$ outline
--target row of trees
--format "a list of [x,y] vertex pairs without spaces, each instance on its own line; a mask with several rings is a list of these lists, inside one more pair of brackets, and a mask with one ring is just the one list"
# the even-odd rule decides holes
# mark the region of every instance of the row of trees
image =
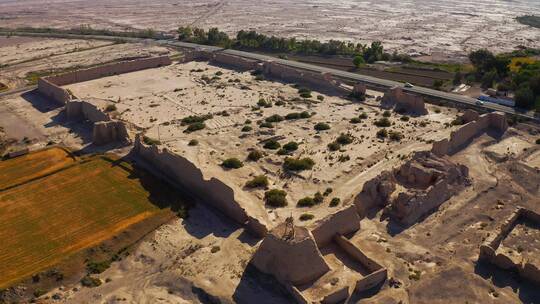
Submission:
[[514,90],[515,96],[516,106],[527,109],[535,108],[540,112],[540,62],[536,62],[531,64],[527,63],[522,64],[517,72],[511,72],[509,66],[513,57],[515,57],[515,53],[495,55],[486,49],[480,49],[469,54],[469,59],[475,68],[474,76],[476,80],[480,82],[483,88],[488,88],[496,86],[499,90],[506,91]]
[[41,33],[66,34],[81,35],[117,36],[120,37],[133,38],[137,38],[160,39],[166,38],[163,33],[160,33],[150,28],[146,29],[136,29],[124,31],[115,31],[107,29],[98,29],[94,28],[89,25],[82,25],[68,29],[64,29],[44,27],[22,27],[14,29],[0,28],[1,31],[6,32],[18,32]]
[[242,30],[238,32],[235,38],[231,38],[225,33],[216,28],[211,28],[207,32],[200,28],[180,27],[178,30],[180,40],[183,41],[229,48],[256,50],[269,52],[292,53],[296,53],[306,55],[340,55],[354,57],[353,63],[358,66],[364,63],[372,63],[376,61],[383,60],[410,61],[410,57],[406,55],[396,53],[392,54],[385,52],[382,44],[379,40],[374,42],[369,45],[336,40],[331,40],[327,42],[322,42],[318,40],[298,40],[295,38],[286,38],[273,36],[269,36],[253,31],[246,31]]

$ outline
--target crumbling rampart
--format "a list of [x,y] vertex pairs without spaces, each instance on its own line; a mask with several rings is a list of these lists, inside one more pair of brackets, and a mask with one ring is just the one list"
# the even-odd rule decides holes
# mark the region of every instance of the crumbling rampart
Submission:
[[426,109],[424,100],[422,96],[411,94],[403,91],[402,87],[393,87],[386,92],[383,97],[381,106],[384,108],[394,108],[395,111],[401,112],[401,111],[415,114],[420,115],[424,115],[428,113],[427,109]]
[[244,70],[252,70],[257,68],[258,61],[245,58],[238,56],[231,55],[219,52],[214,54],[213,59],[212,57],[211,62],[214,62],[225,65],[230,66]]
[[315,223],[315,227],[312,231],[314,239],[319,247],[323,247],[332,241],[336,235],[348,234],[349,233],[354,232],[360,229],[360,219],[354,205],[352,205],[329,215]]
[[474,111],[470,110],[465,113],[461,119],[467,123],[458,129],[452,132],[449,138],[440,140],[433,143],[432,152],[439,156],[441,156],[455,153],[461,149],[474,138],[490,130],[494,130],[500,134],[504,134],[508,127],[508,124],[504,113],[496,112],[480,115],[481,116],[476,115]]
[[480,247],[479,260],[485,261],[493,264],[502,269],[509,270],[513,270],[518,272],[520,276],[540,286],[540,265],[531,261],[520,259],[519,261],[510,257],[503,251],[497,251],[498,248],[504,240],[511,232],[521,220],[527,220],[540,225],[540,214],[531,210],[519,207],[511,214],[508,217],[498,229],[495,233],[491,233],[489,236]]
[[156,146],[146,146],[141,140],[141,135],[136,135],[135,144],[132,151],[133,155],[140,158],[149,164],[159,172],[181,187],[197,194],[201,200],[223,213],[235,221],[247,227],[249,231],[258,236],[263,237],[267,234],[267,229],[264,223],[249,214],[238,202],[233,189],[218,179],[213,177],[208,180],[204,177],[202,171],[186,158],[171,152],[166,149],[160,149]]

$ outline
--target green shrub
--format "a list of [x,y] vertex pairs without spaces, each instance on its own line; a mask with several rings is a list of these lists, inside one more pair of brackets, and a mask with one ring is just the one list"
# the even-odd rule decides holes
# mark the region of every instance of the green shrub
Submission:
[[314,217],[314,215],[306,213],[303,214],[299,217],[300,221],[305,221],[312,220]]
[[158,140],[151,138],[147,136],[143,136],[143,142],[147,145],[161,145],[161,142]]
[[322,131],[331,129],[330,128],[330,125],[326,124],[328,123],[321,123],[323,122],[315,124],[314,129],[318,131]]
[[348,155],[340,155],[338,159],[339,162],[345,162],[350,160],[350,156]]
[[410,120],[409,116],[402,116],[401,115],[400,120],[406,122]]
[[312,97],[311,93],[307,92],[302,92],[304,93],[300,93],[300,97],[305,98],[307,99]]
[[377,130],[376,136],[380,138],[386,138],[388,135],[388,133],[386,129],[382,129],[378,131]]
[[202,123],[207,120],[212,118],[213,117],[212,114],[207,114],[205,115],[201,115],[197,116],[195,115],[191,115],[186,117],[181,120],[181,125],[188,125],[196,123]]
[[263,153],[257,150],[250,151],[247,158],[252,161],[257,161],[261,158],[263,157]]
[[111,262],[110,260],[107,260],[99,262],[92,261],[88,262],[86,266],[86,269],[89,274],[99,274],[103,272],[110,267]]
[[281,147],[281,144],[275,140],[270,140],[266,142],[263,147],[266,149],[275,150]]
[[309,112],[305,111],[301,112],[294,112],[290,113],[285,116],[285,119],[289,120],[302,119],[310,118],[311,116]]
[[338,143],[334,141],[334,142],[329,143],[327,146],[330,151],[338,151],[341,147],[342,146]]
[[261,187],[262,188],[266,188],[269,184],[268,178],[267,177],[263,175],[260,175],[253,178],[253,179],[247,182],[246,182],[245,186],[248,188],[257,188]]
[[387,127],[391,126],[391,123],[389,119],[385,117],[384,117],[380,119],[375,121],[374,124],[375,126],[380,127]]
[[403,137],[402,133],[395,131],[390,131],[389,134],[389,138],[394,141],[401,141],[401,140]]
[[313,198],[315,203],[318,204],[322,203],[324,201],[324,197],[320,192],[316,192],[318,193],[315,193],[314,198]]
[[355,117],[351,119],[350,118],[350,123],[355,124],[357,124],[361,122],[363,120],[359,119],[361,118]]
[[266,192],[265,191],[264,199],[266,204],[273,207],[284,207],[288,205],[287,199],[286,198],[287,194],[284,190],[273,189]]
[[294,158],[285,158],[285,160],[283,166],[286,170],[295,171],[311,170],[315,164],[315,162],[310,158],[304,158],[300,159]]
[[108,112],[116,111],[117,109],[116,105],[112,104],[108,104],[110,105],[107,105],[105,111]]
[[279,100],[274,104],[277,106],[281,106],[285,105],[285,102],[283,100]]
[[352,135],[343,133],[341,134],[340,134],[336,140],[336,142],[342,145],[352,144],[350,143],[352,143],[354,139]]
[[196,122],[191,124],[186,128],[185,132],[187,133],[191,133],[200,130],[204,129],[206,126],[204,122]]
[[299,143],[293,142],[288,142],[287,144],[283,145],[283,149],[284,149],[288,151],[295,151],[297,150],[299,145],[297,144]]
[[361,119],[367,119],[368,117],[367,113],[364,112],[360,114],[359,117]]
[[273,114],[275,115],[270,116],[265,119],[266,122],[273,123],[280,122],[284,120],[285,119],[281,116],[277,114]]
[[326,189],[323,194],[324,196],[328,196],[329,194],[333,192],[333,189],[329,187],[329,188]]
[[387,110],[386,109],[383,113],[383,117],[390,117],[391,116],[391,112]]
[[285,155],[290,153],[291,152],[283,148],[282,148],[278,150],[277,153],[279,155]]
[[311,207],[315,205],[316,204],[313,198],[311,197],[304,197],[297,202],[297,206],[300,207]]
[[329,206],[331,207],[335,207],[339,205],[340,201],[340,199],[336,197],[334,197],[330,202]]
[[241,130],[243,132],[247,132],[252,131],[253,128],[251,126],[247,125],[245,126],[243,126]]
[[88,275],[81,279],[81,282],[82,286],[91,288],[100,286],[102,283],[100,279],[92,277]]
[[243,123],[247,125],[252,123],[253,122],[249,119],[245,119],[247,120]]
[[324,99],[325,99],[323,95],[317,95],[317,99],[320,101],[324,101]]
[[237,169],[243,167],[243,162],[236,158],[228,158],[222,162],[222,166],[229,169]]
[[33,294],[35,298],[38,298],[42,296],[47,293],[47,291],[43,289],[39,288],[38,288],[34,290]]
[[193,139],[189,141],[188,145],[191,146],[197,146],[199,144],[198,140],[194,139]]

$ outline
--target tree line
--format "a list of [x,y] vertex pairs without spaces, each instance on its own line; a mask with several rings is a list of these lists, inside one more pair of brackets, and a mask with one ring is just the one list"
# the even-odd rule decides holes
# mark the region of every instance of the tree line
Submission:
[[221,31],[217,28],[211,28],[207,31],[201,28],[181,27],[178,30],[180,41],[237,49],[293,54],[295,53],[305,55],[337,55],[348,56],[354,58],[353,62],[357,67],[364,63],[371,63],[382,60],[387,61],[393,61],[410,62],[411,58],[405,54],[391,53],[385,52],[383,45],[380,41],[373,42],[369,45],[337,40],[331,40],[324,42],[314,39],[298,40],[295,38],[288,38],[264,35],[255,31],[250,31],[240,30],[233,39],[226,33]]

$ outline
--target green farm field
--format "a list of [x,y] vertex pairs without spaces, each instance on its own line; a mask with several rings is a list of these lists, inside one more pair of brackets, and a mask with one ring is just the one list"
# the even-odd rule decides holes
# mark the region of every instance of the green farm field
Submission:
[[[64,158],[72,159],[67,162],[61,156],[52,161],[50,154],[56,155],[60,149],[54,148],[16,159],[0,162],[0,168],[9,168],[8,173],[2,173],[1,181],[5,184],[12,179],[21,180],[23,173],[34,178],[0,191],[0,260],[0,289],[8,287],[21,280],[55,265],[70,256],[84,249],[95,246],[111,238],[135,224],[158,218],[171,219],[170,205],[177,199],[177,193],[147,173],[135,169],[127,163],[114,160],[104,156],[94,156],[84,160],[75,160],[65,152]],[[46,173],[42,178],[36,177],[41,173]],[[62,164],[65,169],[58,169]]]

